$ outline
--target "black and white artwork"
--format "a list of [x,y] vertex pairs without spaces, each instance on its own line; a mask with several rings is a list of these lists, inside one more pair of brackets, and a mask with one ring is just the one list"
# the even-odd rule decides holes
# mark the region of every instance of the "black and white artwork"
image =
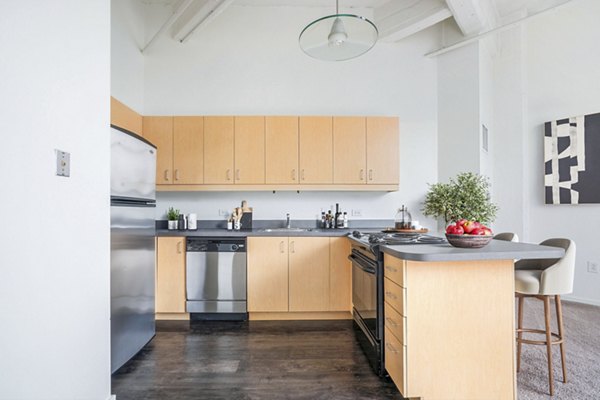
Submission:
[[547,122],[545,126],[544,147],[545,175],[545,204],[573,204],[600,203],[600,113],[599,113]]

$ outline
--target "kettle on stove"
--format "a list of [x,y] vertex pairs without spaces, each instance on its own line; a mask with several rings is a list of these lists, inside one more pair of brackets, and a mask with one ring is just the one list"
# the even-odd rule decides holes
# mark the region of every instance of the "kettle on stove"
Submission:
[[402,207],[398,209],[398,211],[395,217],[395,229],[399,230],[404,229],[411,229],[412,227],[412,218],[410,213],[407,208],[403,205],[402,206]]

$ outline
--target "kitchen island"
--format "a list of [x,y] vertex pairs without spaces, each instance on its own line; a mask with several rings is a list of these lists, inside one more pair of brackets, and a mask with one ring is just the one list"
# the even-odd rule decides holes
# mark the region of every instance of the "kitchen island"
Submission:
[[494,240],[482,249],[461,249],[452,247],[448,244],[424,245],[381,246],[384,253],[385,368],[405,398],[444,399],[516,399],[514,291],[514,259],[559,258],[564,254],[563,249],[523,243],[515,243]]

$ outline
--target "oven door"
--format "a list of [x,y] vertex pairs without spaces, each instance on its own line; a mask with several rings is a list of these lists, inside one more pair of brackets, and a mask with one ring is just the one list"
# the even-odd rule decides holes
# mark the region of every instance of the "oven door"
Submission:
[[368,258],[354,249],[349,259],[352,261],[352,297],[355,315],[359,324],[363,330],[368,330],[364,333],[369,335],[372,341],[376,341],[379,337],[377,315],[378,317],[377,302],[377,262]]

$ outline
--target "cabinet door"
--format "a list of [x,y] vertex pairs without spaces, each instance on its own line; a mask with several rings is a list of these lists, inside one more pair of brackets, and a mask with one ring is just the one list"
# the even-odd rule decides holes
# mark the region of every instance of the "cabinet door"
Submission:
[[203,160],[204,134],[203,117],[193,117],[174,117],[173,126],[173,161],[174,175],[173,182],[176,184],[203,184],[203,173],[204,165]]
[[150,116],[148,117],[143,117],[143,136],[157,147],[157,167],[156,184],[173,184],[173,117]]
[[363,117],[333,117],[333,143],[334,165],[334,183],[339,184],[360,184],[366,182],[366,119]]
[[325,237],[291,237],[289,240],[289,311],[327,311],[329,307],[329,238]]
[[349,240],[345,237],[332,237],[330,240],[330,258],[329,277],[330,283],[329,300],[329,311],[351,311],[352,286],[352,265],[348,258],[351,252],[351,246]]
[[399,184],[399,122],[397,117],[367,117],[366,127],[367,139],[367,183],[372,184]]
[[204,184],[233,184],[234,154],[234,122],[233,117],[204,117]]
[[248,301],[248,312],[288,312],[288,237],[249,237],[247,241]]
[[300,172],[299,176],[301,184],[320,184],[333,183],[333,134],[332,117],[299,117],[299,166]]
[[235,158],[235,183],[240,184],[265,184],[265,118],[261,116],[259,117],[235,117],[234,129],[235,133],[235,148],[234,152]]
[[181,237],[159,237],[157,240],[157,260],[156,283],[156,312],[173,313],[181,313],[185,312],[185,303],[186,299],[185,290],[185,238]]
[[265,131],[266,149],[266,183],[273,184],[298,184],[298,117],[266,117],[265,122],[266,127]]

